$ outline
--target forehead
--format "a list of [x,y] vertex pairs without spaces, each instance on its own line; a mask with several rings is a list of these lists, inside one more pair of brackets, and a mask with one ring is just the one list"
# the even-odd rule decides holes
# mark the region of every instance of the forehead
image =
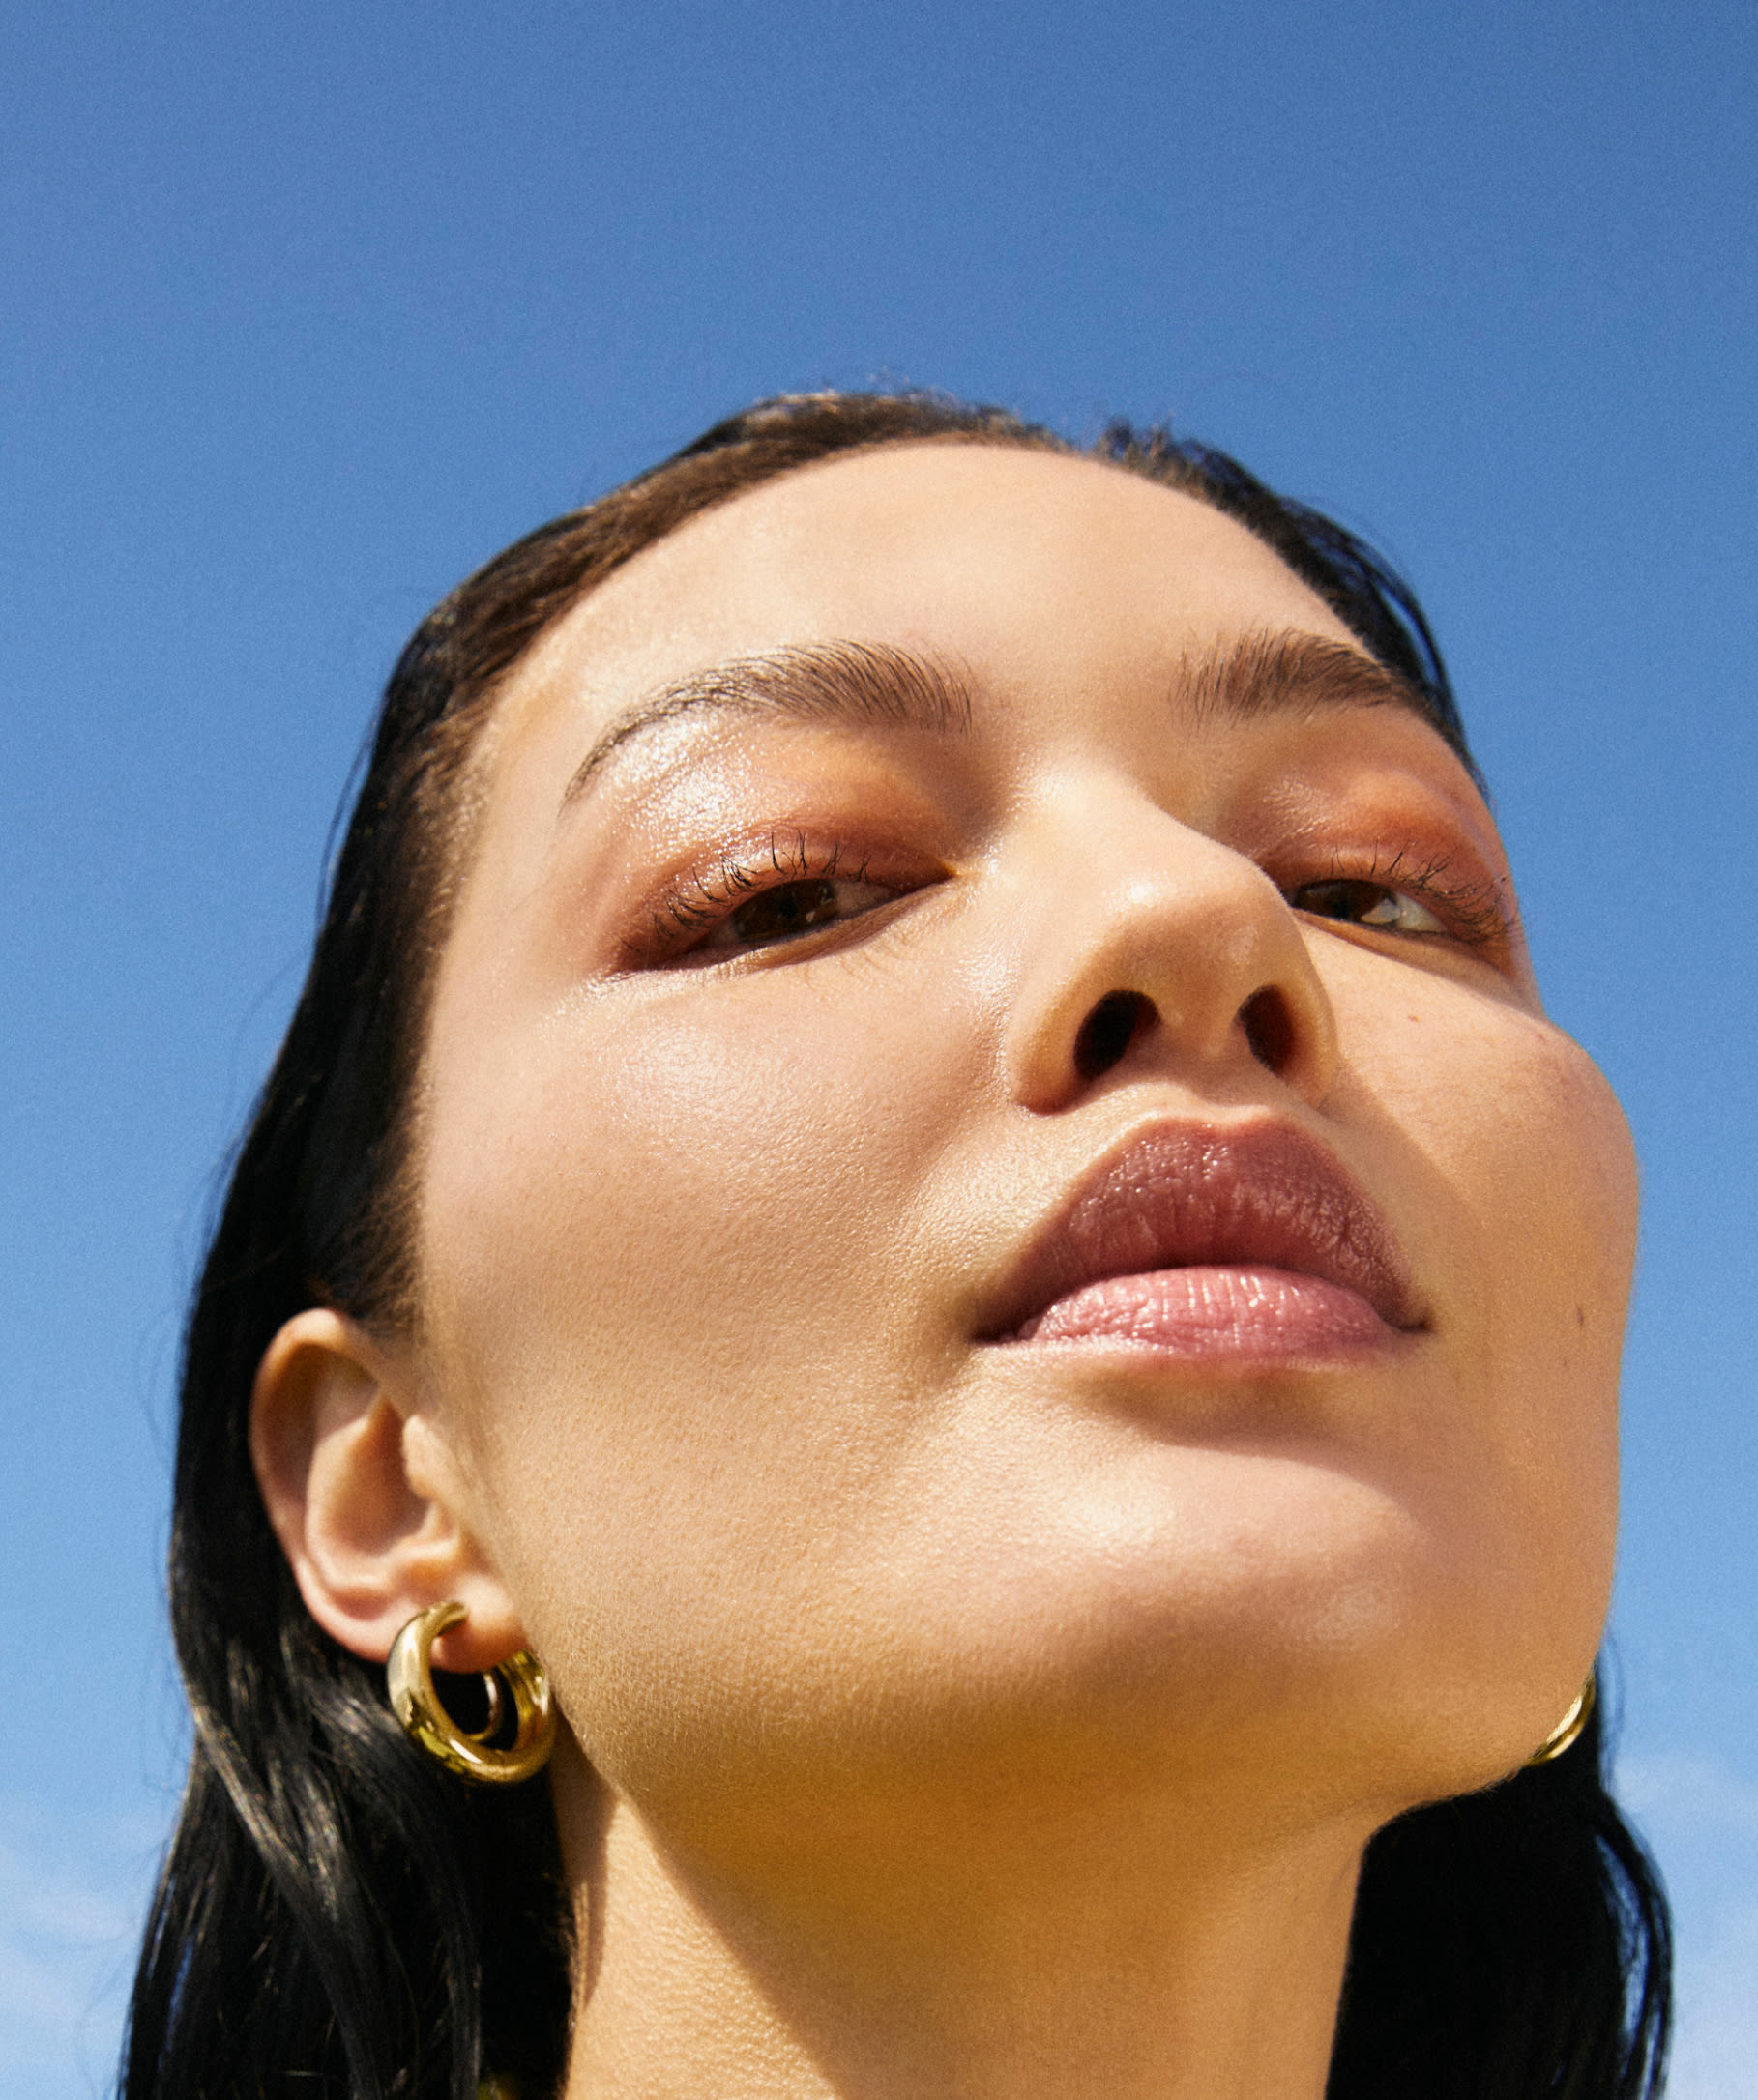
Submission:
[[645,687],[704,665],[794,643],[848,638],[931,647],[1005,686],[1063,688],[1143,674],[1162,679],[1168,662],[1208,642],[1248,632],[1296,628],[1359,648],[1343,624],[1265,544],[1208,505],[1118,468],[1080,458],[993,447],[917,442],[796,469],[692,520],[631,560],[556,626],[514,676],[506,699],[512,715],[562,695],[589,719]]

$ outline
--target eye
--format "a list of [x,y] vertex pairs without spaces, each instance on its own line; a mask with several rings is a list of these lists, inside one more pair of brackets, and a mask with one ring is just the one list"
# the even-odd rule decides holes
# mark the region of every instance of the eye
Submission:
[[752,949],[783,942],[815,928],[855,918],[891,900],[896,891],[870,882],[826,876],[784,881],[747,898],[730,912],[695,946],[694,952]]
[[1362,879],[1340,878],[1305,884],[1292,891],[1288,900],[1296,910],[1345,923],[1409,934],[1445,935],[1451,929],[1414,895],[1382,883]]
[[744,837],[669,879],[646,904],[645,922],[621,943],[625,966],[633,970],[726,962],[802,942],[809,954],[820,945],[806,937],[828,935],[945,878],[947,870],[917,853],[891,845],[854,850],[835,840],[821,844],[790,830]]

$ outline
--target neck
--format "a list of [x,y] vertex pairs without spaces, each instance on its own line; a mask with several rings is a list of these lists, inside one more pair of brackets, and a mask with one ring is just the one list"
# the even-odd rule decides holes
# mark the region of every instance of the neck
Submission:
[[952,1843],[801,1847],[781,1862],[667,1846],[632,1810],[563,1783],[557,1793],[579,1912],[580,1978],[566,2100],[1323,2100],[1363,1830],[1325,1826],[1267,1834],[1194,1803],[1013,1823],[1009,1843],[967,1828]]

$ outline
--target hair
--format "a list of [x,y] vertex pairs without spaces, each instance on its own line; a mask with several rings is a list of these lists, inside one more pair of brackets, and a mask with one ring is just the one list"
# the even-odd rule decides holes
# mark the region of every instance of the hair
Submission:
[[[256,1366],[279,1327],[306,1306],[331,1304],[383,1332],[407,1331],[415,1317],[412,1102],[436,956],[446,937],[475,811],[471,757],[508,674],[549,626],[623,564],[691,517],[802,465],[865,449],[925,439],[1090,457],[1195,497],[1245,526],[1319,595],[1470,766],[1463,728],[1437,647],[1412,592],[1363,541],[1311,510],[1275,495],[1229,456],[1158,429],[1112,423],[1086,449],[1001,410],[922,394],[820,394],[771,399],[718,424],[655,469],[521,540],[458,587],[422,624],[392,673],[331,877],[312,961],[284,1041],[238,1151],[186,1329],[169,1574],[171,1621],[195,1732],[182,1812],[156,1890],[132,2001],[122,2075],[123,2100],[218,2100],[292,2090],[362,2100],[471,2100],[487,2072],[513,2076],[528,2100],[553,2092],[565,2067],[571,1998],[570,1914],[548,1787],[471,1790],[449,1778],[406,1738],[387,1707],[382,1670],[343,1649],[309,1619],[269,1523],[249,1454],[249,1409]],[[1639,2100],[1658,2092],[1669,2023],[1670,1925],[1656,1874],[1607,1794],[1598,1713],[1571,1749],[1485,1792],[1408,1813],[1370,1844],[1361,1883],[1329,2091],[1338,2100]]]

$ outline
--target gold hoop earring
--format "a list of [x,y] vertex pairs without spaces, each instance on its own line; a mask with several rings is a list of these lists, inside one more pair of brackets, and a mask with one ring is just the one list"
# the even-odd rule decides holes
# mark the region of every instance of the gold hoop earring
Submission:
[[1597,1696],[1595,1679],[1591,1675],[1562,1720],[1526,1763],[1528,1769],[1554,1761],[1568,1751],[1579,1737],[1594,1710]]
[[[467,1608],[455,1599],[430,1608],[408,1621],[396,1638],[386,1666],[391,1706],[412,1740],[455,1775],[470,1782],[506,1785],[527,1780],[542,1768],[553,1747],[557,1722],[547,1677],[534,1656],[524,1648],[483,1675],[488,1697],[488,1716],[482,1730],[466,1732],[447,1713],[436,1694],[431,1675],[430,1648],[438,1635],[466,1618]],[[493,1748],[490,1738],[499,1731],[505,1711],[504,1687],[513,1697],[517,1722],[514,1740],[507,1748]]]

